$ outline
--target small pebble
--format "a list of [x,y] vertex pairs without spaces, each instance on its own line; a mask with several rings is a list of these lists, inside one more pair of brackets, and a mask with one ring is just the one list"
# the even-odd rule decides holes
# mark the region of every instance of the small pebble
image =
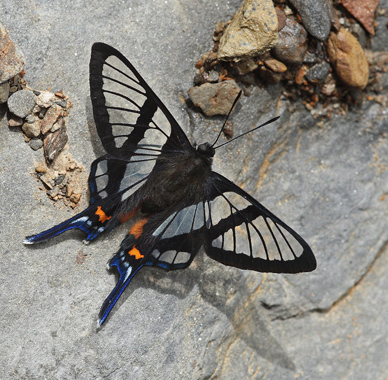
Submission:
[[62,128],[57,131],[48,135],[44,141],[44,155],[48,163],[53,162],[62,150],[67,142],[68,138],[66,132],[66,128]]
[[34,107],[36,103],[36,97],[32,91],[26,90],[22,90],[16,92],[10,96],[7,103],[9,108],[10,112],[19,117],[23,118],[30,114]]
[[199,72],[197,72],[194,77],[194,80],[193,81],[196,86],[198,86],[204,83],[205,81],[203,75]]
[[63,108],[66,108],[67,106],[67,102],[66,100],[62,100],[60,101],[56,101],[55,103]]
[[190,88],[188,92],[189,97],[196,107],[200,107],[206,116],[221,115],[227,115],[230,110],[233,103],[240,91],[240,89],[234,80],[228,80],[217,83],[206,83],[200,86]]
[[57,122],[53,124],[52,129],[51,127],[50,132],[55,132],[61,128],[62,128],[66,125],[65,124],[64,118],[60,117]]
[[287,63],[294,64],[298,64],[302,63],[306,54],[308,46],[308,36],[306,30],[300,24],[295,21],[288,18],[285,26],[279,33],[279,41],[275,47],[272,51],[273,55],[280,61]]
[[319,63],[310,68],[306,74],[306,78],[309,82],[317,84],[319,83],[323,83],[329,73],[330,69],[330,64],[324,61],[325,62]]
[[8,99],[10,91],[10,85],[9,81],[7,81],[1,84],[0,85],[0,104],[6,103]]
[[73,162],[69,163],[66,169],[70,171],[72,171],[76,169],[77,165]]
[[56,186],[51,190],[46,193],[52,198],[53,198],[57,197],[60,191],[60,189]]
[[41,119],[43,119],[48,110],[49,109],[44,108],[40,108],[39,112],[38,113],[38,117]]
[[51,107],[54,101],[54,99],[55,95],[52,93],[48,91],[43,91],[37,97],[36,102],[39,106],[43,108],[47,108]]
[[35,171],[38,173],[46,173],[48,169],[46,166],[39,164],[38,163],[35,167]]
[[249,73],[253,71],[258,68],[258,65],[254,59],[250,58],[247,58],[239,62],[233,66],[236,70],[239,76],[240,75],[244,75]]
[[33,122],[35,123],[24,123],[22,127],[22,129],[26,136],[30,138],[35,138],[39,136],[40,134],[40,126],[38,122]]
[[39,177],[42,182],[47,188],[52,189],[55,185],[52,176],[52,174],[48,172],[46,173],[45,173]]
[[70,197],[70,201],[71,201],[76,204],[78,203],[81,197],[81,194],[79,193],[73,193]]
[[36,120],[34,115],[30,114],[26,116],[25,120],[26,122],[32,124],[30,123],[34,123]]
[[34,139],[30,140],[29,144],[32,149],[36,151],[37,150],[41,148],[42,148],[43,144],[43,141],[37,138],[32,138]]
[[56,96],[60,98],[65,98],[66,97],[63,93],[62,91],[59,91],[55,93],[55,97]]
[[271,58],[270,59],[266,59],[264,62],[265,66],[271,70],[276,73],[282,73],[286,71],[287,71],[287,66],[283,63],[275,59]]
[[19,127],[23,125],[23,119],[19,117],[12,115],[9,120],[8,123],[9,126],[12,127]]
[[56,185],[58,185],[62,183],[66,176],[65,174],[60,174],[62,175],[58,175],[55,179],[55,181],[54,179]]
[[225,126],[223,130],[223,131],[225,135],[228,139],[233,137],[234,127],[233,121],[229,120],[227,122],[226,120]]
[[53,104],[46,112],[44,117],[41,122],[41,131],[43,135],[47,133],[52,127],[53,125],[58,119],[62,112],[62,108],[59,106],[55,104]]
[[322,93],[327,96],[331,96],[335,91],[336,87],[335,83],[328,83],[330,84],[325,84],[322,88]]
[[208,76],[207,81],[211,83],[214,83],[219,81],[219,73],[217,71],[213,70],[211,71],[210,72]]

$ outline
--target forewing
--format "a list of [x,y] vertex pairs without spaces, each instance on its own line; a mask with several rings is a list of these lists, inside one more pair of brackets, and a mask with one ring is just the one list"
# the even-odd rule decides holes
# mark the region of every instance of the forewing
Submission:
[[117,158],[107,155],[101,157],[95,160],[92,164],[89,177],[90,199],[90,204],[97,204],[101,203],[107,199],[113,197],[117,198],[117,201],[124,201],[127,199],[144,184],[155,165],[156,159],[153,155],[140,155],[134,154],[131,158],[126,160]]
[[149,153],[160,154],[161,146],[166,151],[190,149],[191,145],[184,133],[168,110],[143,79],[128,60],[117,50],[103,43],[93,44],[90,65],[90,87],[94,118],[99,136],[106,151],[112,156],[129,159],[134,153],[143,154],[145,149]]
[[205,217],[209,219],[209,224],[207,232],[205,247],[207,254],[212,258],[227,265],[264,272],[289,273],[307,272],[316,269],[315,258],[308,244],[293,230],[240,188],[222,176],[213,172],[207,201],[205,207]]

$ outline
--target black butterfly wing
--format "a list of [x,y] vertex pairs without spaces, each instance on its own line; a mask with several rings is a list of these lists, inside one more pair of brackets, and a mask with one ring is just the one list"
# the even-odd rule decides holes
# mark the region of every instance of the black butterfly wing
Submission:
[[186,136],[171,114],[127,59],[115,49],[103,43],[93,44],[90,65],[90,87],[94,118],[99,136],[108,154],[96,159],[92,164],[89,177],[90,199],[90,206],[78,215],[48,230],[26,238],[25,243],[30,244],[47,240],[69,229],[77,228],[87,233],[86,241],[92,240],[103,232],[110,230],[131,216],[135,210],[139,198],[133,197],[137,190],[143,185],[154,168],[157,159],[162,152],[183,151],[192,148]]
[[90,87],[94,118],[98,134],[107,153],[115,157],[129,159],[134,153],[143,154],[145,149],[150,153],[159,154],[162,146],[164,150],[179,150],[190,149],[191,145],[181,128],[168,110],[132,65],[119,51],[108,45],[101,43],[95,43],[92,48],[90,64]]
[[103,304],[99,316],[99,323],[102,324],[106,319],[115,304],[136,273],[144,266],[157,266],[168,270],[181,269],[188,267],[203,244],[203,237],[205,221],[204,201],[182,207],[173,212],[158,214],[138,220],[132,227],[127,236],[121,244],[120,249],[110,261],[108,265],[116,270],[119,276],[117,284]]
[[224,264],[244,269],[256,270],[261,272],[290,273],[306,272],[313,271],[316,267],[316,261],[311,249],[305,241],[293,230],[248,194],[236,185],[219,174],[212,172],[209,190],[205,207],[205,216],[209,221],[205,243],[205,250],[210,257]]

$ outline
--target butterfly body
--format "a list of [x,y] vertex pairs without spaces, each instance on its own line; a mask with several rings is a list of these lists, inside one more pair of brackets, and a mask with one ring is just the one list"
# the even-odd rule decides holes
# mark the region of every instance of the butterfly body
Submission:
[[210,257],[222,263],[243,269],[279,273],[293,273],[313,271],[317,265],[309,245],[292,229],[239,187],[211,169],[215,148],[207,142],[196,147],[192,146],[183,131],[168,110],[128,60],[117,50],[105,44],[97,43],[92,46],[92,55],[90,63],[90,86],[94,117],[97,131],[107,154],[98,158],[92,163],[89,177],[90,205],[86,210],[49,230],[27,237],[25,242],[29,244],[41,242],[73,228],[80,229],[86,233],[86,242],[110,231],[120,224],[129,221],[128,231],[115,255],[108,263],[109,269],[114,269],[119,275],[117,284],[102,306],[99,316],[99,324],[103,323],[120,296],[135,274],[144,266],[155,266],[170,270],[187,268],[203,245]]

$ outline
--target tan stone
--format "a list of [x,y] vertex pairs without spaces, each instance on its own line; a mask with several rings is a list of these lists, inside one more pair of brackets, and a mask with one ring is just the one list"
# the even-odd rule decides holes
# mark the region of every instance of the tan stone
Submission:
[[221,60],[241,59],[260,55],[268,51],[277,44],[278,36],[278,18],[272,0],[245,0],[236,13],[232,21],[226,29],[221,39],[217,57]]
[[369,69],[367,60],[364,52],[361,46],[355,37],[345,29],[341,28],[337,34],[331,33],[328,40],[328,52],[331,63],[340,79],[346,84],[350,86],[362,89],[366,87],[369,76]]
[[53,104],[48,110],[45,115],[41,122],[41,130],[42,134],[46,134],[52,127],[54,123],[58,120],[59,117],[62,113],[62,107],[59,106],[55,104]]
[[286,71],[287,71],[287,66],[283,63],[275,59],[271,58],[264,61],[265,66],[271,70],[276,73],[282,73]]

